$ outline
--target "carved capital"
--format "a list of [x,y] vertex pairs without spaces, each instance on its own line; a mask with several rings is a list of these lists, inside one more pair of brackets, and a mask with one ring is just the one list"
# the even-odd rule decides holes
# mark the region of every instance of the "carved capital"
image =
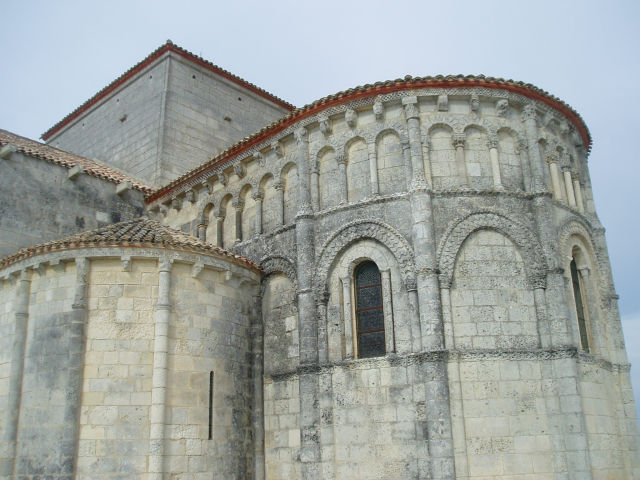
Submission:
[[419,118],[419,114],[418,103],[417,97],[413,96],[408,97],[404,97],[402,101],[405,111],[405,117],[407,121],[413,118]]
[[274,181],[273,186],[275,190],[279,191],[283,191],[284,187],[284,182],[283,184],[282,180],[278,179],[279,180]]
[[223,172],[219,172],[218,175],[218,181],[224,186],[226,186],[228,183],[228,179],[227,175]]
[[528,149],[528,143],[526,139],[526,138],[523,137],[518,139],[518,143],[519,153]]
[[186,192],[185,197],[185,201],[186,201],[192,204],[195,202],[196,198],[195,192],[192,190],[190,190]]
[[342,153],[337,153],[335,157],[336,158],[336,162],[340,165],[346,165],[347,163],[347,157]]
[[244,204],[243,200],[239,198],[235,198],[232,202],[232,206],[237,210],[242,210],[244,206]]
[[233,167],[234,172],[239,178],[243,178],[246,174],[246,170],[243,164],[241,163],[236,163]]
[[524,122],[528,120],[536,120],[537,116],[536,110],[534,106],[532,104],[528,104],[523,107],[521,115],[521,120]]
[[558,155],[556,152],[552,151],[545,151],[544,156],[545,162],[549,164],[554,163],[558,163],[559,159]]
[[490,149],[497,149],[499,144],[499,140],[497,136],[491,135],[488,137],[487,146]]
[[262,201],[264,197],[262,190],[258,189],[252,193],[252,198],[256,201]]
[[357,115],[355,111],[351,108],[350,108],[345,111],[345,120],[347,124],[350,128],[355,128],[357,121]]
[[457,133],[452,135],[452,143],[454,147],[455,148],[464,147],[466,136],[464,133]]

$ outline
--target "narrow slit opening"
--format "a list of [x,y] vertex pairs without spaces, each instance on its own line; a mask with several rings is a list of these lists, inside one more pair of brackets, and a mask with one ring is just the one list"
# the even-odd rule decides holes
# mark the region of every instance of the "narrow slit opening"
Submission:
[[214,373],[215,372],[211,371],[209,377],[209,391],[208,414],[208,439],[211,440],[213,432],[213,404],[214,382]]

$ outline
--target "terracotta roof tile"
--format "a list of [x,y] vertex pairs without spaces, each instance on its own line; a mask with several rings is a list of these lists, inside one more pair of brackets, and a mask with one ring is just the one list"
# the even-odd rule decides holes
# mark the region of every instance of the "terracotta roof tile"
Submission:
[[82,167],[86,174],[118,184],[126,181],[130,182],[133,188],[147,194],[152,192],[153,188],[133,179],[113,168],[102,164],[96,161],[67,152],[50,146],[12,133],[4,130],[0,129],[0,147],[9,144],[15,147],[17,152],[53,163],[70,169],[76,166]]
[[41,138],[47,140],[54,134],[100,100],[105,97],[168,52],[173,52],[194,63],[272,102],[290,111],[294,110],[296,107],[263,89],[196,55],[168,41],[155,50],[144,59],[132,67],[109,84],[42,134]]
[[246,258],[216,246],[205,243],[193,236],[163,225],[158,222],[144,217],[135,219],[76,234],[60,239],[21,249],[16,253],[0,259],[0,268],[4,268],[22,260],[41,254],[57,251],[89,248],[112,247],[116,246],[145,248],[164,247],[198,253],[202,253],[221,257],[259,271],[259,266]]
[[250,147],[280,132],[292,124],[315,114],[324,109],[362,98],[370,97],[397,91],[425,88],[486,88],[510,91],[541,102],[561,112],[574,122],[588,152],[591,146],[591,136],[581,116],[571,107],[560,99],[529,83],[492,77],[467,75],[415,77],[407,76],[401,79],[391,80],[360,86],[330,95],[295,110],[280,119],[238,142],[211,159],[158,189],[147,197],[147,201],[151,202],[169,195],[174,191],[192,181]]

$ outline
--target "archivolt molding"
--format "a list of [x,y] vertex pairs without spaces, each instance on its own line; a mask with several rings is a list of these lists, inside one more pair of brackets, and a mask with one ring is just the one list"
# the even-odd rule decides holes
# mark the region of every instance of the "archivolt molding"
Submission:
[[314,279],[314,290],[316,298],[320,298],[326,291],[329,271],[338,255],[348,247],[357,241],[367,239],[373,239],[380,243],[391,251],[399,265],[403,281],[407,289],[415,288],[415,273],[412,248],[406,239],[394,228],[381,222],[368,220],[357,220],[347,224],[342,228],[334,233],[324,244],[321,249],[316,263]]
[[450,288],[452,282],[456,259],[463,242],[474,232],[483,229],[495,230],[503,234],[516,244],[523,259],[528,281],[533,288],[546,288],[546,275],[547,267],[543,250],[532,231],[525,226],[503,214],[489,211],[473,212],[454,223],[448,228],[438,249],[438,259],[441,287]]
[[293,262],[284,256],[275,255],[273,256],[266,257],[261,260],[260,265],[264,273],[265,278],[274,273],[283,273],[293,282],[297,290],[297,275],[295,266]]
[[[602,257],[601,253],[595,248],[589,225],[574,217],[568,220],[562,227],[559,235],[560,253],[563,257],[561,262],[565,266],[572,255],[572,246],[571,237],[578,236],[585,243],[588,251],[583,253],[591,257],[600,279],[605,282],[609,275],[604,274],[607,262]],[[609,290],[613,291],[613,287],[600,283],[603,299]]]

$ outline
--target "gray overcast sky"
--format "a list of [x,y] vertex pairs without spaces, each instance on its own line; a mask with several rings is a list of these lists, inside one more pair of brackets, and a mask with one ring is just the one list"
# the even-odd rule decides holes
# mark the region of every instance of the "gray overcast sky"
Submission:
[[640,236],[638,181],[640,170],[637,155],[640,63],[639,1],[415,1],[228,1],[161,1],[111,0],[107,2],[2,0],[0,95],[0,127],[34,139],[168,39],[300,107],[328,94],[359,85],[411,75],[482,74],[530,82],[567,102],[583,116],[594,139],[590,168],[599,215],[605,227],[620,304],[636,395],[640,393],[640,297],[636,288],[640,262],[637,246]]

